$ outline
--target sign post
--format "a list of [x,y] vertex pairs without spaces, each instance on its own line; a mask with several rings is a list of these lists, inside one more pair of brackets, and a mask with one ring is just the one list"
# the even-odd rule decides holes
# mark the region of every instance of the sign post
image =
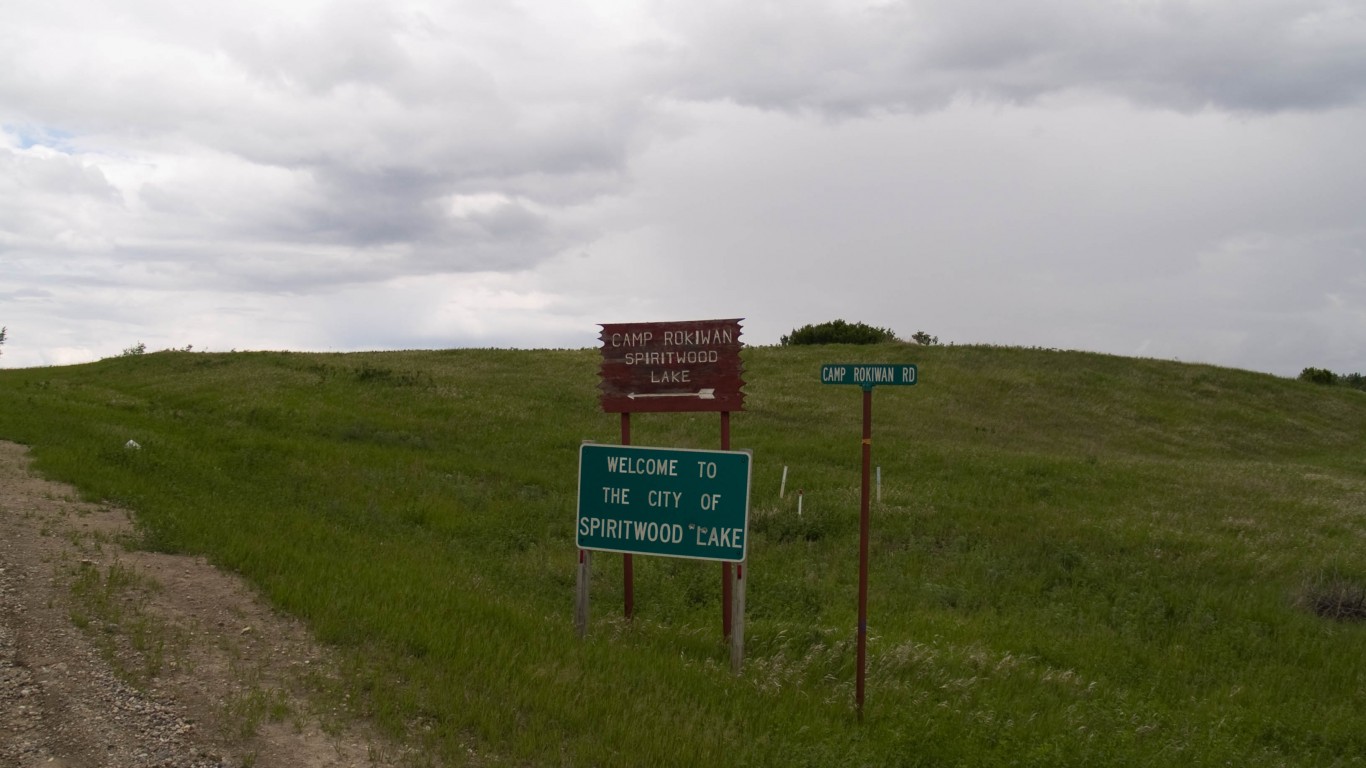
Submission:
[[[624,604],[623,608],[625,618],[629,620],[633,619],[634,609],[634,562],[632,553],[623,554],[623,594]],[[623,446],[631,446],[631,421],[629,412],[622,412],[620,416],[620,441]]]
[[827,384],[859,384],[863,391],[862,409],[863,413],[861,457],[862,467],[860,503],[860,536],[857,644],[856,706],[861,719],[865,697],[868,583],[869,575],[870,523],[870,492],[873,388],[878,385],[915,385],[918,381],[918,366],[907,364],[824,364],[821,371],[821,382]]
[[[721,416],[721,450],[730,451],[730,413],[743,409],[743,365],[739,354],[741,329],[739,319],[668,322],[602,324],[600,403],[605,412],[622,414],[622,445],[630,445],[630,414],[637,412],[719,412]],[[722,562],[722,636],[729,637],[732,631],[732,580],[731,562]],[[633,612],[633,555],[625,553],[623,567],[625,614],[630,619]]]
[[579,562],[576,574],[576,599],[575,624],[577,636],[581,638],[586,637],[589,620],[589,601],[591,577],[590,550],[579,549]]

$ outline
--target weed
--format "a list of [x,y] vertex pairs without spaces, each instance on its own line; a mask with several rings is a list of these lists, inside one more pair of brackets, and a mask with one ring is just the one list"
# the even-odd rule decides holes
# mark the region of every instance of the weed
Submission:
[[147,593],[160,588],[158,584],[117,561],[109,565],[104,572],[91,561],[81,560],[70,573],[73,600],[69,615],[73,625],[92,636],[102,655],[120,679],[135,687],[144,687],[160,673],[177,636],[174,630],[145,610]]
[[245,740],[255,736],[262,724],[267,722],[274,723],[284,722],[290,715],[292,711],[287,694],[278,688],[267,689],[256,684],[226,698],[223,708],[225,727],[232,736]]

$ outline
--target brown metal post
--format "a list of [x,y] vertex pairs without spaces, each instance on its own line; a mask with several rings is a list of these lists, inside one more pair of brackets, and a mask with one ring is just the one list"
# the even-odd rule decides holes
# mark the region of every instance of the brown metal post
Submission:
[[[634,603],[634,580],[633,555],[628,553],[623,555],[624,614],[627,620],[633,619]],[[626,446],[631,444],[630,412],[623,412],[620,419],[621,427],[621,445]]]
[[[732,567],[730,562],[723,562],[721,571],[722,583],[722,611],[723,639],[731,638],[733,629],[732,614],[733,593],[732,588]],[[721,450],[725,451],[730,450],[730,412],[724,410],[721,414]]]
[[869,577],[870,481],[872,422],[872,387],[866,387],[863,392],[862,478],[861,483],[859,577],[857,652],[856,703],[859,717],[862,718],[865,696],[865,686],[868,584]]

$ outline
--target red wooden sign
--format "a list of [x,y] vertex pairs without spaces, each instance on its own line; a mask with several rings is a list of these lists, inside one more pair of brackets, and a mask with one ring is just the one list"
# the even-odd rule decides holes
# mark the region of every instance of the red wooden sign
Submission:
[[653,323],[602,324],[601,404],[604,411],[611,413],[653,412],[730,412],[743,410],[743,386],[739,319]]

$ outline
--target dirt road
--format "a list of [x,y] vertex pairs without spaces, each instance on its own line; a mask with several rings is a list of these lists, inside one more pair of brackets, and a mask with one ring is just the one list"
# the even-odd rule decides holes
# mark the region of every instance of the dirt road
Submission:
[[290,767],[401,765],[425,761],[375,737],[364,724],[341,713],[331,658],[298,623],[267,608],[239,578],[218,571],[202,559],[135,551],[124,546],[135,535],[128,512],[79,500],[74,490],[34,475],[26,448],[0,441],[0,768]]

